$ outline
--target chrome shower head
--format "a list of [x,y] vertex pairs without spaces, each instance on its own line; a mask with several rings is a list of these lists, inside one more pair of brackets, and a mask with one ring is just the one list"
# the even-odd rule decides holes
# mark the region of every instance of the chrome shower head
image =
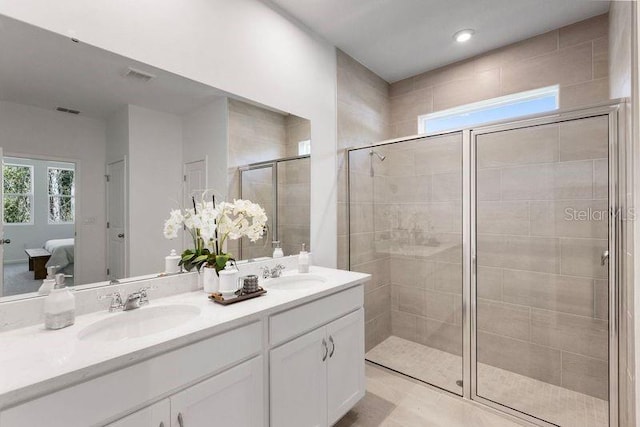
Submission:
[[371,149],[369,153],[370,156],[376,155],[380,161],[384,161],[386,158],[386,156],[382,155],[376,151],[372,149]]

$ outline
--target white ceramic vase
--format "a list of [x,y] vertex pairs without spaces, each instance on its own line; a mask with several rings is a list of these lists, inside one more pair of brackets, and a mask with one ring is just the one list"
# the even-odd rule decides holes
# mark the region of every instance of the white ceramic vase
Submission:
[[216,272],[214,267],[208,267],[204,266],[201,270],[201,274],[204,292],[208,293],[219,292],[219,277]]

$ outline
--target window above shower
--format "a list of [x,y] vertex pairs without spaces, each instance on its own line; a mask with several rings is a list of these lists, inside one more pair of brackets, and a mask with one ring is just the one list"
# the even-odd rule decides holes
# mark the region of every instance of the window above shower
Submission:
[[471,127],[497,121],[522,117],[557,110],[559,105],[559,86],[555,85],[534,90],[526,91],[490,99],[424,115],[418,116],[418,129],[420,134],[427,134]]

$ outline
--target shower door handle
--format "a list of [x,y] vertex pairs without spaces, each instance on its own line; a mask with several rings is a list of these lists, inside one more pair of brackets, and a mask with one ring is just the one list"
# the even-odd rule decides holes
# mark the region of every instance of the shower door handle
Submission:
[[609,251],[607,250],[603,252],[601,256],[601,265],[604,266],[607,261],[608,263],[609,255]]

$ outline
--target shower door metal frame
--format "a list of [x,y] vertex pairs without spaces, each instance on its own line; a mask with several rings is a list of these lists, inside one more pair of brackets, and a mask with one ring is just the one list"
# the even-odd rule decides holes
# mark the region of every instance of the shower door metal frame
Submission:
[[[259,169],[272,168],[273,206],[273,230],[271,230],[272,242],[279,240],[278,231],[278,165],[285,162],[306,159],[310,159],[311,155],[308,154],[304,155],[287,157],[271,160],[258,162],[238,167],[239,175],[239,190],[240,198],[242,198],[242,180],[243,172]],[[243,244],[241,239],[238,249],[239,250],[238,259],[242,259]]]
[[556,425],[534,416],[478,395],[477,390],[477,257],[477,149],[476,144],[478,136],[492,133],[597,117],[608,117],[609,130],[608,139],[608,206],[609,210],[608,237],[609,262],[608,266],[609,348],[609,367],[608,374],[609,398],[608,403],[610,427],[617,427],[619,422],[618,356],[619,350],[619,268],[618,251],[621,240],[622,217],[619,213],[620,206],[619,181],[625,182],[618,174],[620,157],[624,156],[624,143],[619,144],[618,137],[623,120],[623,105],[617,103],[590,108],[568,111],[541,117],[479,127],[471,130],[466,154],[470,159],[470,191],[469,195],[470,219],[470,252],[468,270],[470,277],[463,278],[470,283],[470,314],[469,318],[470,342],[470,365],[469,376],[464,379],[469,380],[471,388],[469,398],[485,405],[543,427],[551,427]]

